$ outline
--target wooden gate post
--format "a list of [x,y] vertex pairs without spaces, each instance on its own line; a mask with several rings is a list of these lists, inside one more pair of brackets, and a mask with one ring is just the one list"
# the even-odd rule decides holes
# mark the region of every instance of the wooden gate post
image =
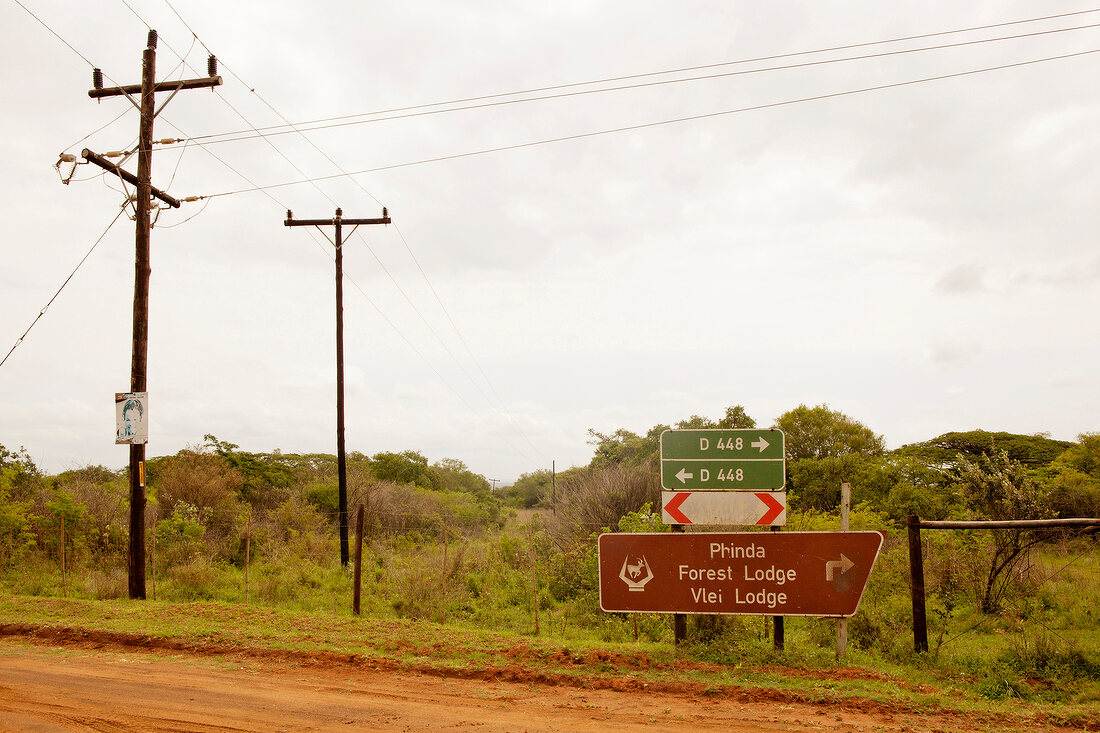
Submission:
[[925,587],[920,529],[920,517],[911,513],[907,518],[913,622],[914,648],[916,652],[928,652],[928,645],[925,596]]

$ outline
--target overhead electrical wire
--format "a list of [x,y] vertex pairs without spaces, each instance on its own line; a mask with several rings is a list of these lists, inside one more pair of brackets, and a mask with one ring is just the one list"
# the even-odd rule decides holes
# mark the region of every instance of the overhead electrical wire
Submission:
[[[980,69],[957,73],[902,82],[855,90],[804,98],[751,107],[742,108],[735,110],[729,110],[721,112],[707,114],[649,123],[618,128],[582,134],[526,143],[511,146],[507,146],[468,153],[446,156],[418,161],[377,168],[351,172],[350,173],[342,170],[340,175],[324,176],[320,177],[308,178],[304,180],[281,184],[277,184],[273,186],[257,186],[246,176],[245,176],[228,164],[218,156],[207,150],[206,152],[221,162],[227,167],[246,181],[254,186],[250,189],[243,189],[239,191],[228,192],[219,194],[213,194],[205,198],[211,198],[219,196],[231,195],[237,193],[242,193],[252,191],[262,191],[270,198],[277,203],[279,203],[268,191],[272,189],[309,182],[315,184],[316,182],[344,177],[354,180],[353,176],[360,175],[366,173],[387,170],[392,168],[403,167],[431,162],[435,162],[490,153],[547,144],[554,142],[559,142],[593,136],[611,134],[613,133],[659,126],[660,125],[671,124],[693,120],[703,119],[758,109],[763,109],[771,107],[775,107],[804,102],[821,100],[830,98],[862,93],[921,83],[980,73],[1010,68],[1048,61],[1095,53],[1100,49],[1096,49],[1079,53],[1048,57],[1046,58],[999,66]],[[878,44],[896,42],[903,40],[908,40],[920,38],[924,38],[939,35],[944,35],[950,33],[957,33],[974,30],[1011,25],[1028,22],[1032,22],[1076,15],[1093,12],[1097,12],[1097,10],[1086,10],[1073,13],[1069,13],[1051,16],[1046,16],[1043,18],[1038,18],[995,24],[987,26],[981,26],[969,29],[962,29],[954,31],[946,31],[930,34],[925,34],[918,36],[913,36],[897,39],[893,39],[886,41],[879,41],[836,47],[832,49],[821,49],[817,51],[807,52],[802,52],[791,54],[785,54],[757,59],[756,61],[801,55],[809,53],[819,53],[831,50],[838,50]],[[409,110],[431,106],[440,106],[444,104],[448,104],[461,103],[467,101],[473,101],[503,96],[509,96],[527,93],[532,93],[554,89],[565,88],[569,86],[578,86],[584,84],[593,84],[626,79],[636,78],[661,74],[676,73],[676,71],[686,71],[727,65],[735,63],[747,63],[754,60],[745,60],[736,62],[726,62],[719,64],[712,64],[703,66],[689,67],[679,70],[660,72],[653,72],[646,74],[639,74],[626,77],[618,77],[611,79],[567,85],[560,85],[553,87],[545,87],[537,89],[529,90],[522,92],[512,92],[499,95],[492,95],[476,98],[469,98],[466,100],[456,100],[455,102],[441,103],[437,103],[434,105],[420,105],[417,107],[403,108],[403,110],[392,110],[397,111]],[[43,25],[60,40],[91,66],[91,62],[71,45],[55,32],[39,18],[30,11],[18,0],[15,0],[19,5]],[[389,322],[391,326],[406,342],[413,350],[419,353],[417,349],[411,344],[405,336],[381,311],[367,296],[364,291],[363,294],[376,310]],[[421,353],[421,357],[436,373],[456,394],[461,399],[465,402],[460,393],[451,386],[446,381],[424,356]],[[1005,40],[1003,39],[985,39],[983,40],[946,45],[941,48],[965,45],[970,45],[974,43],[987,43],[996,40]],[[806,64],[800,64],[790,67],[812,65],[823,63],[831,63],[844,60],[852,60],[850,59],[839,59],[830,61],[814,62]],[[893,55],[897,53],[910,53],[915,51],[913,50],[905,51],[891,52],[883,54],[878,54],[867,56],[867,58],[878,56]],[[1048,33],[1061,32],[1067,30],[1077,30],[1075,29],[1060,29],[1053,31],[1045,31],[1028,35],[1042,35]],[[303,130],[297,129],[293,130],[298,133],[308,140],[304,133],[316,129],[323,129],[321,128],[310,128]],[[663,82],[656,82],[657,84],[672,83],[677,83],[690,80],[671,80]],[[277,129],[283,126],[277,126],[273,128],[261,128],[258,130],[254,126],[252,130],[258,132],[269,129]],[[413,254],[402,234],[402,239],[411,256]],[[414,261],[423,274],[423,270],[419,263],[413,255]],[[611,90],[592,90],[584,93],[591,93],[603,91],[613,91]],[[427,282],[434,294],[436,290],[431,285],[430,281]],[[123,0],[126,5],[136,15],[138,14]],[[536,101],[533,99],[526,99],[524,100],[513,100],[516,101]],[[456,331],[465,344],[465,340],[462,337],[460,332]],[[295,170],[298,170],[303,176],[305,174],[295,166]],[[451,321],[453,327],[453,319],[450,319],[450,313],[446,314]],[[374,198],[370,193],[363,189],[366,194]],[[341,167],[329,158],[330,162],[333,162],[339,168]],[[313,123],[299,123],[299,125],[311,124]],[[205,145],[199,144],[205,151]],[[294,127],[294,125],[288,122],[287,125]],[[1082,28],[1094,27],[1092,26],[1082,26]],[[458,111],[449,109],[441,111]],[[184,25],[188,24],[180,18]],[[281,115],[279,115],[283,120],[287,119]],[[572,96],[570,95],[554,95],[557,96]],[[638,86],[648,86],[652,84],[645,85],[635,85]],[[191,140],[197,141],[197,138],[191,138]],[[345,119],[343,118],[328,118],[331,119]],[[172,7],[173,12],[179,15]],[[286,206],[280,203],[281,208]],[[717,76],[726,76],[726,74],[722,74]],[[1021,37],[1025,36],[1015,36],[1012,38]],[[204,136],[205,139],[212,136]],[[491,389],[491,382],[486,382],[489,384]],[[383,114],[381,113],[369,113],[372,114]],[[438,301],[438,294],[435,294],[437,299]],[[441,300],[439,305],[443,306]],[[172,3],[168,3],[170,8]],[[745,72],[735,72],[738,73],[747,73]],[[554,97],[545,97],[549,99]],[[359,288],[361,292],[363,288]],[[747,72],[750,73],[757,73],[755,72]],[[702,78],[709,78],[707,77],[699,77]],[[630,87],[622,87],[625,88],[632,88]],[[314,145],[315,149],[318,146]],[[253,89],[253,93],[256,91]],[[116,216],[116,222],[118,217]]]
[[380,166],[334,175],[268,185],[261,187],[207,194],[211,197],[228,196],[287,187],[348,176],[353,176],[478,156],[589,138],[610,135],[743,113],[868,93],[1026,66],[1084,56],[1100,52],[1098,48],[1084,51],[922,78],[824,94],[688,116],[533,141]]
[[[453,353],[435,329],[425,317],[396,279],[378,256],[372,247],[363,240],[366,245],[368,250],[391,281],[395,287],[401,294],[412,308],[443,347],[464,373],[474,386],[482,395],[494,410],[500,411],[497,407],[493,406],[491,401],[474,379],[470,376],[468,372],[462,364]],[[378,305],[373,301],[349,274],[348,278],[363,295],[367,301],[375,310],[395,331],[429,367],[432,371],[436,373],[447,387],[468,407],[479,417],[484,421],[484,416],[477,414],[457,389],[446,380],[442,375],[420,350],[415,348],[405,335],[386,315]],[[210,49],[203,42],[169,2],[165,2],[170,7],[184,25],[196,40],[210,53]],[[253,183],[247,177],[242,175],[218,156],[206,149],[206,146],[200,142],[196,141],[194,142],[205,151],[231,170],[250,183]],[[251,126],[251,122],[238,110],[219,93],[218,96],[247,124]],[[303,171],[275,146],[271,143],[271,147],[292,166],[296,170],[303,175],[305,175]],[[124,0],[122,0],[124,5],[148,28],[150,28],[149,24]],[[223,63],[222,66],[247,88],[255,94],[255,89],[246,84]],[[496,429],[492,424],[485,420],[487,426],[497,434],[503,441],[508,442]],[[534,447],[529,438],[521,432],[516,427],[517,431],[526,442]],[[272,197],[272,200],[279,204],[281,208],[285,210],[290,208]],[[335,205],[335,202],[323,191],[318,188],[319,192]],[[449,313],[447,313],[448,320],[457,331],[457,326],[454,322]],[[182,135],[187,134],[170,122],[167,122]],[[178,56],[180,56],[169,43],[164,44]],[[377,202],[376,198],[360,186],[359,187],[369,196]],[[459,339],[464,343],[466,342],[459,331],[458,333]],[[406,241],[405,243],[406,249],[408,249],[410,255],[413,255]],[[512,418],[502,411],[501,411],[510,422]],[[434,294],[434,287],[428,282],[429,287]],[[341,167],[329,158],[338,169]],[[422,275],[427,279],[421,267],[420,269]],[[419,262],[417,262],[413,256],[414,262],[420,267]],[[268,105],[274,112],[278,113],[274,108]],[[280,117],[285,118],[280,113]],[[183,138],[189,140],[192,138]],[[492,386],[490,382],[490,390]],[[186,63],[184,58],[183,62]]]
[[1,368],[8,359],[46,312],[100,243],[121,216],[125,208],[121,208],[107,227],[85,254],[55,293],[43,307],[25,331],[18,339],[0,362]]
[[[454,319],[431,282],[400,228],[394,225],[399,238],[456,335],[480,373],[486,385],[496,398],[500,406],[494,403],[468,371],[393,275],[364,236],[360,233],[360,239],[397,290],[487,403],[510,423],[518,436],[535,450],[539,452],[529,437],[516,425],[511,416],[504,408],[504,402],[496,390],[477,357],[473,352]],[[251,86],[223,63],[223,68],[254,95],[275,114],[293,127],[292,123]],[[212,52],[169,0],[164,0],[166,4],[197,41],[201,44],[208,53]],[[341,165],[318,146],[303,132],[298,131],[302,138],[342,173],[347,173]],[[357,180],[348,177],[360,190],[379,205],[384,205]],[[301,173],[299,168],[276,148],[277,152]],[[371,302],[372,306],[384,317],[378,306]],[[324,196],[335,205],[334,201],[321,191]],[[247,124],[252,124],[237,112]],[[452,388],[461,399],[461,395]]]
[[[894,39],[746,59],[663,71],[643,73],[592,81],[556,85],[520,91],[506,92],[441,102],[324,118],[295,123],[204,135],[197,139],[225,142],[253,139],[257,133],[266,136],[327,129],[514,104],[594,94],[777,71],[962,47],[1041,36],[1100,27],[1100,24],[1091,24],[923,47],[767,67],[763,68],[657,81],[509,100],[455,107],[450,106],[520,95],[648,77],[809,55],[958,33],[1050,19],[1063,16],[1046,17]],[[1085,13],[1100,12],[1099,10],[1079,11]],[[432,107],[447,107],[443,109],[426,110]],[[356,118],[373,117],[365,121]]]
[[[404,298],[475,387],[492,407],[502,415],[534,450],[538,451],[528,436],[515,424],[510,415],[504,408],[504,401],[496,390],[480,362],[469,345],[449,310],[442,300],[419,260],[413,251],[399,225],[395,221],[392,225],[405,249],[466,352],[480,373],[486,385],[493,394],[500,406],[496,407],[461,363],[389,271],[365,238],[360,234],[361,240]],[[300,130],[272,105],[251,85],[246,82],[224,63],[223,68],[253,94],[270,110],[279,117],[340,172],[346,175],[347,171],[333,158],[316,144],[304,131]],[[166,4],[206,50],[212,53],[187,22],[179,13],[169,0],[165,0]],[[348,176],[350,181],[377,204],[383,206],[382,202],[356,179]]]

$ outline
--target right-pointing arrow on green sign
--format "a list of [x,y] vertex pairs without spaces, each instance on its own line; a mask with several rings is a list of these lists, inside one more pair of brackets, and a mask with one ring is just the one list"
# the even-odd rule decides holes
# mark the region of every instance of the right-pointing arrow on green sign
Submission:
[[759,490],[776,491],[785,487],[784,435],[781,430],[733,429],[705,429],[701,430],[667,430],[660,435],[662,489],[677,491]]

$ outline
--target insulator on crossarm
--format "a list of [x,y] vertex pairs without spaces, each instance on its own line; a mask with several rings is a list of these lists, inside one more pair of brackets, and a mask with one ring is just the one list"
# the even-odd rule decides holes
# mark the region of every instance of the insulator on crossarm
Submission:
[[218,76],[218,69],[217,60],[215,56],[213,54],[209,55],[207,64],[208,76],[212,78]]
[[182,199],[183,202],[196,202],[205,197],[201,196],[189,196]]
[[157,45],[158,35],[156,30],[150,28],[148,36],[147,48],[156,50]]
[[77,159],[75,155],[68,153],[64,153],[60,155],[60,162],[67,163],[75,163]]
[[103,88],[103,75],[102,70],[98,68],[93,68],[93,87],[98,90]]
[[124,151],[110,151],[103,154],[103,157],[110,158],[118,158],[124,155]]

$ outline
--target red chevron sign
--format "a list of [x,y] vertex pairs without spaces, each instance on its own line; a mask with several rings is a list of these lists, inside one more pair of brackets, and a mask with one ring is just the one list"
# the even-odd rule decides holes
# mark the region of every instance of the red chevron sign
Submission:
[[665,524],[744,525],[778,526],[786,524],[786,492],[744,492],[740,491],[720,492],[713,491],[683,492],[663,491],[662,496],[662,517]]

